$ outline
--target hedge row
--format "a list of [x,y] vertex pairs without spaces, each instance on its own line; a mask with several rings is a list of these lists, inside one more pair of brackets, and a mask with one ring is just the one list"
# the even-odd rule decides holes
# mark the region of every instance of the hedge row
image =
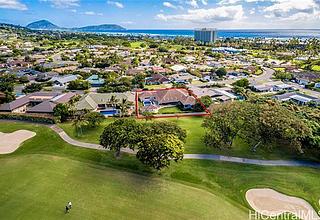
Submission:
[[0,119],[11,120],[27,121],[29,122],[42,123],[53,124],[55,123],[55,119],[52,116],[48,115],[29,114],[25,114],[9,113],[0,113]]

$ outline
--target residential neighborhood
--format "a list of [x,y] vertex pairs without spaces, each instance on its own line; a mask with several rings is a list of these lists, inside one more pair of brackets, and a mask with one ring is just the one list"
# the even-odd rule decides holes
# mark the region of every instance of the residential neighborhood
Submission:
[[[102,105],[107,103],[108,93],[116,93],[116,96],[126,96],[130,92],[134,94],[136,90],[143,89],[149,90],[176,87],[180,86],[192,91],[197,97],[210,96],[214,105],[228,101],[243,100],[244,96],[235,89],[234,83],[245,78],[249,83],[247,89],[254,93],[265,95],[271,94],[277,97],[296,92],[310,98],[316,105],[320,96],[318,90],[320,78],[318,72],[305,71],[295,63],[274,58],[264,61],[254,55],[253,51],[249,49],[238,49],[231,47],[210,47],[210,53],[203,51],[185,50],[185,56],[181,56],[178,51],[171,49],[166,52],[160,52],[154,48],[147,48],[120,46],[88,45],[84,48],[76,47],[54,50],[33,50],[41,45],[37,42],[28,41],[20,50],[25,50],[28,55],[14,56],[10,49],[11,45],[1,44],[2,54],[7,57],[6,62],[1,63],[3,74],[14,77],[21,82],[15,85],[13,93],[17,100],[9,104],[14,106],[19,101],[31,96],[22,91],[29,85],[36,85],[41,89],[34,92],[48,93],[57,92],[61,94],[75,92],[82,97],[77,105],[84,105],[82,101],[100,94],[105,97],[95,104]],[[194,103],[190,101],[175,100],[190,109]],[[150,112],[156,112],[159,106],[152,104],[147,106]],[[87,109],[91,111],[97,111],[97,107],[88,104]],[[15,35],[6,34],[4,38],[9,39]],[[3,104],[0,109],[8,109],[7,104]],[[116,114],[103,114],[108,117]],[[305,104],[308,102],[304,101],[296,104]],[[29,113],[34,112],[29,110],[22,112]],[[175,90],[167,90],[172,94]],[[133,103],[132,98],[127,100]]]
[[[251,16],[254,21],[259,13],[265,13],[263,19],[273,20],[275,26],[284,20],[293,24],[296,19],[303,23],[310,19],[318,19],[320,5],[314,0],[304,2],[287,0],[257,1],[217,1],[216,8],[206,9],[213,1],[144,1],[82,1],[78,0],[60,1],[47,0],[35,1],[16,0],[0,1],[0,15],[6,17],[19,6],[17,14],[26,13],[28,19],[44,14],[36,8],[40,8],[61,24],[40,20],[24,25],[0,23],[0,219],[149,219],[173,220],[186,219],[235,220],[285,219],[320,220],[320,175],[320,31],[316,29],[262,29],[231,29],[230,18],[237,22],[239,17],[243,17],[237,27],[245,26]],[[168,29],[133,29],[137,20],[146,15],[140,7],[148,11],[158,10],[152,24],[165,24]],[[94,24],[117,15],[119,24]],[[123,18],[131,7],[139,7],[130,21]],[[190,23],[192,29],[171,29],[182,21]],[[71,26],[76,18],[89,26]],[[298,11],[293,17],[283,17],[293,11]],[[246,5],[259,5],[249,11]],[[68,16],[57,18],[62,11]],[[220,23],[221,29],[214,28],[216,23]],[[150,22],[143,18],[141,25]]]

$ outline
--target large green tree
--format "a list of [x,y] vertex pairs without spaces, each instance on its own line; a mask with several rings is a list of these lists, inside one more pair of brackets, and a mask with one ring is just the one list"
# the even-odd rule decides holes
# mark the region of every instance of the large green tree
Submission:
[[204,137],[204,141],[207,146],[221,148],[228,147],[229,149],[232,145],[235,138],[239,133],[244,123],[246,115],[245,107],[246,103],[237,102],[233,102],[215,106],[210,117],[206,118],[203,123],[203,127],[207,129]]
[[[201,103],[199,102],[196,103],[194,107],[194,110],[198,112],[201,112],[205,110],[203,106],[203,105],[207,108],[211,107],[210,106],[213,102],[212,98],[209,96],[204,96],[200,98]],[[201,104],[202,102],[202,106]]]
[[152,136],[155,134],[159,134],[174,135],[178,137],[181,141],[185,142],[186,136],[187,138],[186,130],[185,130],[180,127],[175,123],[167,121],[155,121],[151,123],[146,123],[145,122],[144,131],[147,136]]
[[147,165],[155,169],[160,170],[164,168],[169,166],[172,160],[176,162],[183,159],[183,154],[184,150],[183,143],[177,136],[170,134],[171,135],[163,134],[155,134],[152,136],[145,136],[142,142],[139,143],[139,147],[136,156],[142,163]]
[[141,138],[141,134],[142,128],[141,124],[137,122],[133,119],[126,118],[122,118],[117,120],[105,127],[104,131],[100,137],[100,144],[104,147],[108,149],[116,152],[116,156],[119,157],[121,148],[128,148],[134,150],[138,143],[140,142]]
[[56,105],[53,110],[53,115],[58,118],[60,122],[64,122],[68,120],[67,119],[73,116],[75,112],[74,106],[72,104],[68,103],[60,103]]
[[116,151],[116,156],[119,156],[121,148],[128,148],[137,151],[136,157],[143,163],[151,167],[159,170],[169,165],[171,160],[177,161],[182,160],[184,148],[182,147],[186,137],[186,131],[177,126],[176,124],[168,122],[146,122],[144,123],[135,121],[134,119],[123,118],[117,120],[106,127],[100,137],[100,144],[104,147],[110,150]]
[[221,78],[222,77],[227,75],[227,72],[225,68],[221,67],[222,68],[217,69],[215,73],[216,73],[217,76]]
[[248,143],[254,152],[259,146],[269,147],[283,145],[293,147],[303,153],[302,144],[305,139],[311,135],[311,131],[306,122],[295,115],[295,114],[276,102],[271,101],[262,103],[235,102],[220,106],[213,110],[212,116],[206,119],[203,125],[207,130],[205,136],[205,143],[207,146],[226,147],[224,146],[231,147],[233,140],[237,137],[239,137]]
[[85,115],[85,119],[88,123],[88,126],[92,128],[97,127],[103,122],[105,118],[101,113],[97,112],[90,112],[86,114]]
[[247,78],[243,78],[243,79],[238,80],[231,85],[236,86],[244,88],[247,88],[249,85],[249,80]]
[[15,83],[14,85],[16,79],[14,75],[4,74],[2,75],[0,75],[0,93],[2,93],[0,97],[0,104],[5,103],[11,102],[11,101],[15,100],[14,87]]
[[24,89],[21,91],[24,93],[31,93],[40,91],[43,87],[43,85],[38,83],[33,83],[26,85]]
[[77,79],[78,80],[71,81],[68,85],[68,89],[71,90],[86,90],[90,88],[90,86],[89,82],[85,80]]

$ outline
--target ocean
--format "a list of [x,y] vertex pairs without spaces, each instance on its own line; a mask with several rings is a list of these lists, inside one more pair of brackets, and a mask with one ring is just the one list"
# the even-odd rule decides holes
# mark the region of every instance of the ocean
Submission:
[[[290,29],[260,30],[249,29],[247,30],[218,30],[218,38],[262,38],[269,39],[273,38],[282,39],[289,39],[294,37],[303,39],[316,38],[320,38],[320,29]],[[132,29],[132,30],[128,29],[128,30],[119,31],[97,32],[95,33],[114,35],[122,35],[143,36],[166,37],[170,38],[171,37],[179,37],[177,36],[186,37],[193,37],[193,30],[146,30],[148,29],[142,30],[136,30]]]

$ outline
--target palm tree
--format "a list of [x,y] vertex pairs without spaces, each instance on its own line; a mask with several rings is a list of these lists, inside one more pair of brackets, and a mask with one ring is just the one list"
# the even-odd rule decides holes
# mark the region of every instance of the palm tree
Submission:
[[109,104],[113,107],[115,107],[119,100],[117,99],[115,95],[112,95],[110,98],[109,102],[107,103]]
[[128,111],[131,105],[133,104],[130,102],[126,99],[122,99],[121,103],[119,104],[120,112],[120,117],[124,117],[123,116],[128,114]]
[[79,136],[83,134],[82,130],[83,126],[87,125],[88,123],[88,122],[85,116],[84,112],[80,112],[80,113],[76,115],[75,119],[73,121],[73,125],[75,128],[77,135]]

